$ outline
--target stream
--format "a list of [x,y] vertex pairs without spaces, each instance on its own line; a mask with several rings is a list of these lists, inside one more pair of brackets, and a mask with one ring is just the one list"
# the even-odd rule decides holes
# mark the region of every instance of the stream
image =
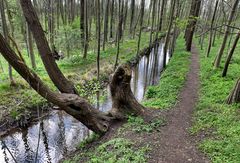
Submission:
[[[64,156],[72,151],[76,150],[77,145],[91,134],[91,131],[87,129],[84,125],[75,119],[71,116],[62,111],[58,111],[54,110],[45,118],[41,121],[19,132],[12,133],[1,140],[0,141],[0,163],[10,163],[15,162],[14,159],[19,163],[30,163],[34,162],[41,163],[56,163],[64,157]],[[132,74],[131,87],[134,94],[138,101],[142,101],[143,100],[146,88],[150,85],[154,85],[158,84],[163,67],[163,44],[164,43],[160,42],[158,47],[153,48],[149,56],[144,56],[140,59],[138,64],[132,68]],[[112,104],[110,92],[108,88],[104,93],[107,93],[106,98],[102,103],[95,104],[97,108],[103,111],[107,111],[111,108]],[[167,57],[167,63],[169,60],[169,54]],[[96,99],[99,99],[99,94],[98,97],[96,95]],[[100,96],[104,96],[101,93]]]

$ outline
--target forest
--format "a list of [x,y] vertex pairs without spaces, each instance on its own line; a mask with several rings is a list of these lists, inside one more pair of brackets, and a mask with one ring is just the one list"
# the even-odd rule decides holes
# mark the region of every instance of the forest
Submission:
[[240,56],[239,40],[240,36],[240,0],[0,0],[0,163],[131,163],[184,163],[188,162],[205,163],[235,163],[240,162]]

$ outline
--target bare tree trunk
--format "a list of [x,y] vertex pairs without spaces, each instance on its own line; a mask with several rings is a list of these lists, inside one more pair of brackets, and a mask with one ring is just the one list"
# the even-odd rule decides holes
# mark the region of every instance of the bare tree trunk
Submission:
[[114,4],[115,0],[112,0],[111,5],[111,15],[110,28],[110,38],[113,38],[113,31],[114,17],[114,9],[115,5]]
[[84,22],[85,20],[84,25],[85,25],[84,28],[85,32],[84,33],[85,37],[84,35],[84,51],[83,58],[86,59],[88,50],[88,36],[89,38],[88,33],[88,1],[85,1],[84,5],[84,9],[85,13],[84,14]]
[[46,38],[44,32],[32,5],[31,1],[25,0],[20,0],[20,1],[24,15],[26,19],[34,37],[36,41],[37,47],[41,56],[42,60],[47,71],[49,76],[57,88],[63,93],[74,93],[78,94],[73,84],[65,78],[65,77],[58,67],[53,56],[54,54],[51,50],[49,46]]
[[229,52],[227,59],[225,63],[224,69],[222,75],[222,77],[225,77],[227,74],[228,68],[234,52],[240,37],[240,30],[237,34],[237,35],[232,46],[231,50]]
[[136,56],[140,55],[139,54],[140,45],[141,41],[142,30],[143,26],[143,20],[144,14],[145,4],[145,0],[141,0],[141,4],[140,15],[141,13],[140,20],[140,28],[139,33],[138,44]]
[[[5,12],[4,1],[5,0],[0,0],[0,9],[2,21],[2,25],[4,36],[6,39],[8,43],[9,41],[9,31],[8,33],[6,18],[4,10]],[[15,82],[13,78],[12,69],[11,65],[9,63],[8,67],[8,71],[10,83],[11,86],[14,86],[15,84]]]
[[240,79],[238,79],[238,80],[229,96],[228,95],[227,104],[239,103],[240,101]]
[[152,22],[151,29],[150,38],[149,45],[151,45],[152,41],[153,30],[155,21],[155,14],[156,4],[156,0],[153,0],[153,7],[152,18]]
[[171,31],[174,17],[174,13],[175,9],[176,0],[173,0],[171,8],[170,17],[170,21],[168,27],[167,35],[166,35],[164,44],[163,53],[163,68],[167,67],[166,66],[167,52],[169,46],[170,38]]
[[105,43],[106,43],[108,39],[107,40],[108,36],[108,20],[109,10],[109,6],[110,0],[107,0],[106,3],[105,11],[104,24],[104,32],[103,47],[103,52],[105,49]]
[[227,25],[225,30],[225,34],[224,35],[222,44],[216,57],[214,62],[214,66],[215,68],[219,68],[222,56],[227,42],[228,37],[230,32],[230,27],[228,26],[232,24],[231,23],[237,10],[238,4],[239,4],[239,0],[235,0],[230,14],[228,20]]
[[119,0],[119,21],[118,25],[117,38],[117,51],[116,58],[114,66],[114,70],[116,70],[118,63],[119,54],[120,48],[121,32],[122,25],[123,13],[122,11],[124,11],[120,8],[124,7],[122,5],[122,0]]
[[209,57],[209,54],[211,50],[212,44],[213,34],[214,30],[213,32],[213,27],[214,23],[217,10],[218,6],[219,0],[217,0],[215,6],[214,11],[211,22],[210,29],[209,42],[207,51],[207,55],[205,56]]
[[133,37],[132,34],[134,21],[135,11],[135,0],[131,0],[131,5],[130,12],[131,10],[130,21],[130,36]]
[[84,16],[85,18],[84,12],[85,0],[81,0],[80,3],[80,25],[81,39],[82,47],[84,47],[85,35],[85,31],[84,26],[85,28],[84,21]]
[[84,99],[75,94],[61,94],[51,91],[41,80],[37,75],[37,74],[30,70],[26,65],[15,53],[10,47],[1,34],[0,35],[0,52],[3,56],[15,69],[29,84],[39,95],[46,99],[50,102],[58,106],[63,110],[75,118],[80,121],[90,129],[96,133],[103,134],[108,131],[111,124],[114,119],[120,120],[126,117],[126,113],[129,113],[137,115],[141,115],[144,111],[144,107],[138,103],[131,90],[130,84],[131,78],[131,69],[129,65],[125,65],[118,67],[114,75],[110,84],[110,88],[113,102],[112,109],[109,113],[104,113],[94,108]]
[[96,4],[97,16],[96,14],[97,18],[97,78],[99,82],[100,72],[100,49],[101,43],[100,45],[101,41],[101,29],[100,14],[100,0],[96,0]]
[[195,26],[197,22],[196,16],[197,18],[199,15],[201,3],[202,0],[192,0],[191,10],[190,13],[187,27],[186,28],[185,34],[186,48],[187,51],[191,51],[191,48],[193,36],[195,30]]
[[33,69],[36,69],[35,54],[34,56],[33,45],[32,35],[30,30],[28,26],[28,24],[26,24],[27,31],[26,29],[27,33],[27,41],[29,52],[31,63]]

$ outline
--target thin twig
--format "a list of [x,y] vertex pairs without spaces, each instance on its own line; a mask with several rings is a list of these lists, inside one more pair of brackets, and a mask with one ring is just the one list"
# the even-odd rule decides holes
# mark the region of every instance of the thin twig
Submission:
[[13,155],[12,153],[7,146],[4,141],[2,141],[3,145],[7,150],[9,152],[15,163],[17,163],[17,161]]

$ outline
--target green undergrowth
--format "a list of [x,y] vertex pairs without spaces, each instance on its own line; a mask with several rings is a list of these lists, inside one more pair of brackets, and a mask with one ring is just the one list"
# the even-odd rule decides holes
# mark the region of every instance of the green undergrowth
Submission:
[[145,106],[149,107],[165,109],[168,109],[172,107],[176,104],[178,95],[185,82],[190,63],[189,56],[190,58],[190,53],[186,52],[185,49],[185,43],[183,38],[182,37],[177,40],[176,47],[175,51],[166,69],[161,76],[160,82],[159,84],[155,86],[151,86],[147,88],[146,99],[144,103]]
[[[201,64],[200,73],[201,88],[200,91],[200,97],[195,113],[195,122],[191,130],[192,133],[195,134],[207,135],[200,143],[199,147],[202,151],[208,155],[212,162],[217,163],[235,163],[240,162],[240,108],[239,110],[240,105],[235,104],[233,105],[228,105],[225,103],[228,96],[236,81],[240,74],[240,55],[238,55],[240,49],[239,45],[236,50],[232,61],[228,71],[227,77],[221,77],[223,67],[226,57],[227,51],[225,51],[222,61],[220,69],[213,69],[212,64],[221,44],[222,40],[221,38],[216,40],[216,45],[212,48],[209,59],[205,57],[207,48],[205,48],[202,50],[198,47],[201,57],[200,66]],[[203,47],[207,47],[207,38],[203,46]]]
[[149,149],[146,145],[146,147],[135,148],[134,142],[124,138],[114,138],[102,144],[97,147],[92,151],[87,152],[80,155],[76,155],[76,156],[69,160],[65,160],[64,163],[78,163],[82,157],[87,158],[87,163],[129,163],[142,163],[146,162],[145,155],[145,154]]
[[148,133],[152,133],[154,131],[160,131],[160,127],[165,125],[166,123],[166,121],[162,118],[153,119],[153,120],[149,122],[145,122],[143,118],[139,117],[129,116],[128,119],[128,123],[124,124],[122,128],[119,129],[119,132],[121,132],[127,128],[131,128],[131,130],[137,133],[147,132]]

